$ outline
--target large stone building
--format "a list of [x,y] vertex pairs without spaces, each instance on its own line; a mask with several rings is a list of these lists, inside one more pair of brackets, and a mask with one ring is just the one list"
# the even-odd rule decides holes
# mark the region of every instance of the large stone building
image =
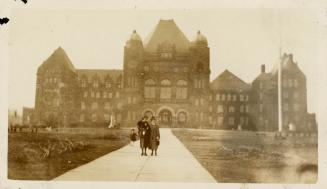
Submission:
[[[123,70],[108,70],[76,69],[61,46],[39,67],[37,74],[36,96],[33,120],[35,124],[54,124],[62,126],[86,126],[107,125],[112,120],[124,126],[134,126],[142,115],[153,115],[157,117],[162,127],[182,127],[228,129],[244,128],[249,129],[257,128],[261,130],[276,130],[276,79],[276,70],[269,73],[262,72],[254,81],[252,85],[243,81],[227,70],[210,83],[210,51],[206,37],[198,31],[194,40],[189,41],[177,26],[173,20],[160,20],[153,32],[144,41],[134,30],[124,48],[124,63]],[[285,124],[293,120],[295,124],[302,124],[301,128],[306,128],[307,123],[299,118],[307,117],[306,104],[305,76],[294,63],[284,63],[283,74],[285,81],[289,82],[289,78],[293,78],[292,85],[299,89],[296,94],[293,90],[288,93],[288,109],[294,108],[294,112],[287,111]],[[315,119],[311,115],[310,121]],[[292,98],[297,95],[297,100]]]

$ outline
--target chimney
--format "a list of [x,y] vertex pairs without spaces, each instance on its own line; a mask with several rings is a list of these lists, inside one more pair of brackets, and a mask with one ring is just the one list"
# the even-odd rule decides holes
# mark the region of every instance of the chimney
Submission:
[[262,64],[261,67],[261,73],[265,73],[265,64]]

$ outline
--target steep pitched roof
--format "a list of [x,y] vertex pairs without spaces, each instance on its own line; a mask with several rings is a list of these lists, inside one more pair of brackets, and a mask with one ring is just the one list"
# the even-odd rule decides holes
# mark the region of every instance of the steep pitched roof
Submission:
[[282,69],[282,71],[285,70],[293,72],[297,72],[302,75],[304,76],[304,74],[300,69],[297,64],[293,60],[293,56],[292,54],[288,54],[284,53],[280,61],[282,62],[275,63],[273,68],[271,72],[273,76],[274,75],[278,73],[279,66],[278,63],[281,63]]
[[175,45],[176,51],[179,51],[184,52],[188,50],[190,43],[189,41],[175,23],[174,20],[160,20],[153,32],[145,39],[143,44],[145,44],[145,50],[151,52],[156,52],[158,45],[167,42]]
[[210,86],[212,90],[232,90],[236,91],[245,90],[250,90],[251,86],[245,82],[229,71],[227,70],[226,70],[222,73],[215,79],[211,82]]
[[76,71],[74,67],[74,66],[69,58],[63,48],[59,47],[50,55],[50,57],[40,66],[45,66],[51,64],[62,64],[64,65],[73,72],[77,72]]
[[97,77],[102,81],[103,81],[108,77],[115,81],[118,81],[118,78],[123,76],[122,75],[123,71],[122,70],[114,69],[106,69],[108,70],[102,69],[79,69],[77,70],[78,78],[82,78],[85,77],[90,81],[94,78],[92,77]]

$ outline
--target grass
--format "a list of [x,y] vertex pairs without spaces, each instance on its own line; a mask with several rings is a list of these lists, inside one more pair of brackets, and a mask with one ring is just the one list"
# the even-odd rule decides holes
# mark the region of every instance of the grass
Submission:
[[120,148],[129,142],[129,129],[113,129],[111,130],[102,128],[92,129],[76,129],[65,129],[58,132],[53,131],[51,132],[41,131],[38,133],[30,133],[26,132],[18,133],[9,133],[8,140],[8,178],[18,180],[50,180],[72,169],[89,162],[101,156]]
[[315,183],[317,179],[317,137],[290,137],[286,139],[276,140],[271,133],[259,133],[243,131],[198,130],[186,129],[174,129],[173,132],[199,161],[211,174],[218,182],[222,182],[229,183],[233,182],[240,183]]

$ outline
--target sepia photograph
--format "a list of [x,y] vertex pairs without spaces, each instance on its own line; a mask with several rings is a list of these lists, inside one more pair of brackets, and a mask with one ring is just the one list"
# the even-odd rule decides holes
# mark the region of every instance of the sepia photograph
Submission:
[[320,172],[318,141],[322,102],[318,95],[322,89],[318,83],[322,76],[317,71],[324,60],[327,22],[323,25],[320,12],[309,8],[259,8],[171,9],[143,9],[136,7],[128,9],[96,9],[92,8],[76,9],[70,7],[61,9],[41,8],[13,8],[6,27],[10,27],[8,35],[8,93],[7,122],[5,139],[7,143],[5,178],[12,181],[66,181],[162,183],[241,183],[274,184],[317,184]]

